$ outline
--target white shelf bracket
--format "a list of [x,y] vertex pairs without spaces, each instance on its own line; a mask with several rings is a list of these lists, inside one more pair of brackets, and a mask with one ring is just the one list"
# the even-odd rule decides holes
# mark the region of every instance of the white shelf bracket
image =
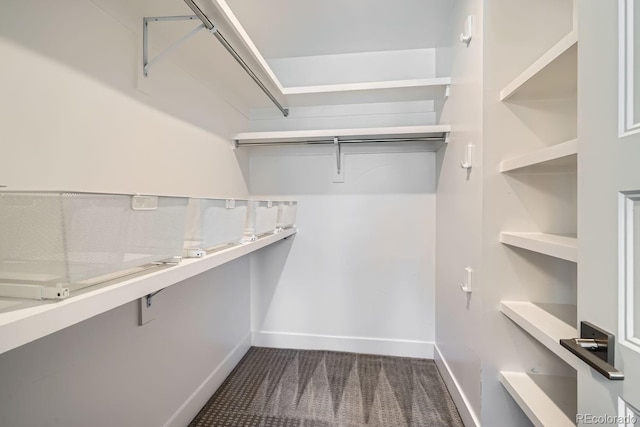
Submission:
[[445,132],[444,135],[444,141],[447,145],[450,141],[450,132]]
[[447,84],[445,88],[444,98],[447,99],[450,95],[451,84]]
[[[204,24],[201,24],[166,48],[152,59],[149,59],[149,22],[166,22],[179,21],[198,20],[198,16],[192,15],[194,16],[182,16],[160,17],[145,17],[143,20],[143,73],[146,78],[148,75],[149,71],[153,64],[157,62],[180,47],[183,44],[205,28]],[[215,27],[208,31],[215,33],[216,29]]]

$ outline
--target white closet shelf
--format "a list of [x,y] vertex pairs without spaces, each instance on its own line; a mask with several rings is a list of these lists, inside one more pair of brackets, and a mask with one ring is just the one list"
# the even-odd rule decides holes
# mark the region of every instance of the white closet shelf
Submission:
[[564,96],[577,93],[577,46],[578,40],[576,31],[572,31],[537,59],[518,76],[500,91],[500,100],[505,101],[516,94],[538,98],[545,98],[551,96]]
[[0,313],[0,354],[105,312],[143,297],[197,275],[289,237],[297,232],[293,227],[276,234],[266,236],[255,241],[231,247],[200,258],[183,260],[180,264],[158,270],[129,279],[125,278],[106,285],[97,285],[67,299],[59,301],[24,302],[24,309],[17,305],[10,306],[15,300],[0,300],[0,307],[10,307],[12,311]]
[[[536,374],[529,374],[518,372],[511,372],[501,371],[498,379],[534,425],[538,427],[552,426],[563,427],[572,427],[576,425],[566,414],[575,411],[575,397],[577,393],[576,379],[572,377],[557,376]],[[569,401],[567,407],[563,408],[556,403],[558,399],[553,399],[546,393],[544,389],[554,389],[554,393],[565,397],[565,403]],[[567,399],[566,396],[573,396],[573,399]]]
[[573,262],[577,262],[577,237],[543,233],[509,232],[502,232],[499,239],[501,243],[525,249],[557,258]]
[[335,84],[307,86],[293,87],[284,87],[282,91],[284,95],[293,95],[317,93],[342,92],[387,89],[431,87],[438,87],[445,89],[447,85],[451,85],[451,78],[447,77],[441,77],[439,78],[400,80],[388,81],[366,82]]
[[565,142],[525,154],[515,158],[502,161],[500,165],[500,172],[508,172],[526,168],[531,168],[536,170],[543,171],[571,169],[575,170],[577,163],[577,156],[578,144],[576,139]]
[[564,304],[536,304],[531,302],[515,301],[501,301],[500,306],[500,311],[520,327],[551,351],[575,369],[581,369],[586,365],[560,344],[560,339],[578,337],[577,328],[566,322],[570,319],[575,324],[577,317],[576,306]]
[[427,138],[431,140],[425,142],[435,150],[442,146],[450,130],[450,125],[431,125],[427,126],[417,126],[370,128],[342,129],[287,131],[249,132],[235,135],[234,140],[238,146],[249,145],[267,145],[277,143],[310,143],[326,141],[331,142],[336,138],[343,142],[351,140],[361,141],[366,140],[373,142],[380,140],[416,139]]
[[286,97],[288,106],[351,104],[378,102],[414,101],[429,99],[444,99],[447,95],[447,89],[451,82],[451,77],[438,77],[436,78],[365,82],[319,85],[292,87],[282,87],[282,94]]

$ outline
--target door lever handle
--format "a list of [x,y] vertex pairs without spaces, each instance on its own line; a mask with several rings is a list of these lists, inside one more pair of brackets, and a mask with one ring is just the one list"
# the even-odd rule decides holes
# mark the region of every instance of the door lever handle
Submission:
[[560,344],[601,374],[610,380],[624,380],[624,374],[618,370],[613,366],[614,360],[615,336],[588,322],[581,321],[580,338],[561,339]]

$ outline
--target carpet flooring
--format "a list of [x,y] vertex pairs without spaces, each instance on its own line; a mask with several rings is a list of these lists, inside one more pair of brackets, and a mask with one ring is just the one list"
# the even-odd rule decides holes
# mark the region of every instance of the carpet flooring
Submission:
[[252,347],[234,370],[188,427],[235,426],[283,427],[378,426],[390,427],[417,426],[463,426],[454,404],[433,361],[429,360],[322,351],[301,351]]

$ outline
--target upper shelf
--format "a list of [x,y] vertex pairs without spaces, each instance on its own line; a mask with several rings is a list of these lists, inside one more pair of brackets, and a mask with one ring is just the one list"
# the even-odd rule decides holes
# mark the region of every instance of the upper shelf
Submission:
[[500,242],[509,245],[525,249],[557,258],[573,262],[577,262],[577,238],[575,237],[543,233],[502,232],[500,235]]
[[578,40],[576,31],[572,31],[555,45],[543,54],[518,76],[500,91],[500,100],[504,102],[515,95],[535,99],[551,97],[564,97],[577,92],[577,46]]
[[575,169],[577,162],[578,145],[577,140],[572,140],[566,142],[548,147],[511,159],[501,162],[500,167],[500,172],[509,172],[525,168],[534,168],[538,171],[547,171],[561,169],[570,167]]
[[435,151],[443,145],[450,130],[450,125],[433,125],[429,126],[415,126],[372,128],[337,129],[288,131],[247,132],[238,134],[233,138],[238,146],[256,146],[261,145],[307,143],[313,144],[322,143],[333,143],[335,137],[341,142],[368,142],[387,141],[392,142],[397,141],[414,140],[418,141],[423,140]]
[[213,253],[202,258],[186,259],[176,266],[166,267],[154,272],[126,279],[116,280],[82,290],[76,295],[61,301],[28,302],[22,301],[23,307],[18,304],[22,300],[10,299],[0,299],[0,309],[11,309],[11,311],[0,312],[0,354],[127,303],[133,301],[194,276],[284,239],[296,233],[296,228],[291,228],[278,233],[261,238],[255,241],[236,246]]
[[287,105],[292,106],[348,104],[355,104],[375,102],[390,102],[444,99],[449,95],[447,91],[452,79],[448,77],[437,78],[366,82],[293,87],[282,87],[282,94],[286,97]]

